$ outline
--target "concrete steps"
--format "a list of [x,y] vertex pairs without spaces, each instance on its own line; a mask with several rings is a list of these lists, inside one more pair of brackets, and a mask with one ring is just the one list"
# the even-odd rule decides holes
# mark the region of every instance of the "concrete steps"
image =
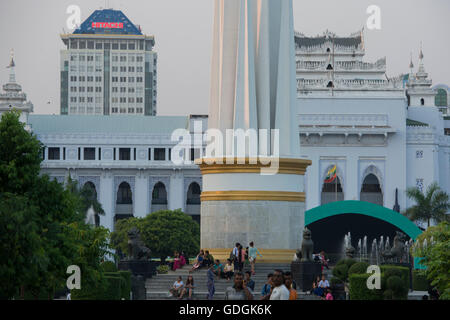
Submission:
[[[192,266],[187,265],[183,268],[176,271],[169,271],[169,273],[164,275],[158,275],[146,280],[147,300],[164,300],[166,299],[175,300],[176,298],[168,296],[170,288],[180,275],[185,283]],[[264,264],[256,264],[255,270],[257,275],[252,276],[253,281],[255,281],[255,288],[254,293],[255,299],[259,300],[261,296],[260,292],[267,279],[267,274],[272,273],[276,269],[280,269],[284,271],[290,271],[290,264],[286,263]],[[197,270],[192,273],[194,280],[195,287],[194,292],[193,299],[198,300],[205,300],[208,294],[207,287],[207,269],[203,269]],[[226,289],[234,284],[232,280],[220,279],[215,278],[215,289],[214,300],[223,300],[224,298]],[[299,299],[304,300],[315,300],[316,296],[311,296],[304,293],[298,292]],[[245,266],[244,271],[250,270],[250,266]]]

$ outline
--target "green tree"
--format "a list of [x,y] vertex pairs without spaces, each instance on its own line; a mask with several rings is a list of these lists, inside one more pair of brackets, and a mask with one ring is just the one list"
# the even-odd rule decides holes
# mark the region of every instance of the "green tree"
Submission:
[[141,238],[147,247],[151,249],[153,256],[160,257],[163,262],[167,256],[172,256],[175,250],[182,250],[189,255],[193,255],[197,253],[199,249],[200,239],[200,228],[197,222],[193,221],[191,217],[179,210],[172,211],[168,210],[162,210],[148,215],[144,218],[134,218],[126,220],[121,220],[116,223],[115,230],[111,236],[111,245],[116,249],[120,249],[124,254],[128,252],[127,242],[128,240],[128,232],[134,225],[140,232]]
[[14,110],[2,114],[0,125],[0,192],[7,192],[15,194],[23,194],[32,189],[40,170],[40,164],[42,160],[41,156],[42,146],[38,139],[32,134],[25,130],[25,124],[19,121],[20,112]]
[[[440,294],[440,299],[450,300],[450,224],[447,222],[443,222],[438,225],[429,228],[417,238],[416,245],[412,248],[412,252],[415,257],[423,258],[420,263],[426,267],[425,272],[429,281],[431,281],[431,285],[437,287]],[[425,248],[422,244],[425,238],[428,244]]]
[[0,300],[8,299],[14,295],[19,287],[25,282],[26,278],[33,266],[32,260],[29,258],[40,250],[40,240],[37,231],[37,226],[34,220],[36,208],[30,204],[28,198],[8,193],[0,193],[0,255],[2,258],[0,261],[0,279],[1,283],[0,290]]
[[417,204],[409,208],[403,213],[413,221],[426,221],[429,227],[432,219],[438,223],[449,220],[449,216],[447,212],[450,208],[449,195],[440,189],[439,185],[434,181],[427,189],[425,193],[414,187],[408,188],[406,192],[407,196],[415,201]]
[[99,227],[99,215],[104,215],[105,213],[100,202],[98,201],[97,196],[95,189],[90,186],[87,182],[84,186],[80,186],[76,180],[74,180],[69,176],[67,184],[67,188],[73,193],[77,195],[81,199],[80,208],[81,212],[84,212],[86,216],[88,209],[92,207],[95,213],[96,217],[96,226]]
[[96,286],[103,280],[100,264],[108,253],[108,230],[85,225],[86,206],[91,205],[93,199],[84,192],[74,192],[71,185],[67,188],[46,176],[39,176],[41,157],[41,144],[24,126],[19,120],[20,113],[13,111],[3,113],[0,123],[0,252],[0,264],[0,298],[9,299],[22,288],[36,298],[43,295],[50,299],[55,290],[64,286],[67,276],[66,271],[68,266],[75,264],[80,266],[85,284]]

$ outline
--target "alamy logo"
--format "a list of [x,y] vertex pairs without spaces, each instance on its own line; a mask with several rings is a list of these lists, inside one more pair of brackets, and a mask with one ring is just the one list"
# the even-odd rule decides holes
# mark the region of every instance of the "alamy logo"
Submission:
[[79,6],[77,5],[71,5],[67,7],[66,12],[66,13],[71,15],[66,19],[66,25],[68,29],[72,30],[80,26],[81,22],[81,10]]
[[381,271],[379,266],[375,265],[370,265],[367,269],[367,274],[371,274],[367,280],[367,288],[370,290],[379,289],[377,290],[381,289]]
[[81,272],[79,266],[75,265],[69,265],[67,269],[66,274],[71,274],[67,279],[66,283],[67,287],[69,290],[76,289],[81,289]]
[[[172,149],[171,160],[175,165],[192,164],[190,156],[193,149],[198,151],[197,158],[202,158],[203,163],[209,165],[226,163],[226,165],[237,164],[261,164],[261,175],[274,175],[278,173],[279,165],[279,129],[268,130],[264,129],[257,130],[253,129],[225,129],[225,137],[221,130],[210,128],[203,133],[201,121],[195,121],[193,134],[185,129],[177,129],[172,133],[171,140],[179,143]],[[206,145],[205,151],[202,147]]]
[[368,19],[367,20],[367,28],[370,30],[381,30],[381,10],[379,6],[375,5],[371,5],[367,8],[366,13],[370,15]]

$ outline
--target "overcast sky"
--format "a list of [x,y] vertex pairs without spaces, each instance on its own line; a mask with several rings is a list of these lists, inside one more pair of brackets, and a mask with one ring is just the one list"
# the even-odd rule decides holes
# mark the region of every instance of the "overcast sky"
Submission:
[[[210,64],[212,48],[213,0],[18,0],[0,0],[0,85],[8,80],[8,69],[3,68],[8,64],[11,47],[15,50],[17,79],[34,105],[36,114],[59,114],[60,66],[60,50],[64,48],[60,35],[66,27],[67,7],[73,4],[81,7],[81,21],[85,20],[95,9],[109,7],[122,10],[133,23],[141,25],[144,33],[155,36],[155,49],[158,53],[158,115],[207,114],[209,98]],[[390,77],[408,71],[411,50],[416,68],[420,43],[423,42],[426,69],[430,74],[434,84],[443,83],[450,85],[450,18],[450,0],[294,0],[294,17],[296,30],[310,36],[321,34],[327,29],[341,36],[346,36],[361,29],[366,23],[368,16],[365,11],[369,5],[378,5],[381,9],[381,30],[365,30],[366,61],[374,61],[382,57],[387,56],[387,72]]]

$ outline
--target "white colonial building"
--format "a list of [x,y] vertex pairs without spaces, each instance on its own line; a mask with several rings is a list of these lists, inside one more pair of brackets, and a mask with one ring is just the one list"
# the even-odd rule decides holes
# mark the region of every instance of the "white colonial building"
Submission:
[[[405,194],[406,187],[425,188],[435,180],[445,191],[450,192],[450,136],[445,135],[445,128],[449,128],[449,122],[435,105],[436,91],[431,88],[432,83],[425,70],[421,51],[418,71],[414,73],[412,62],[410,74],[390,79],[386,73],[386,57],[372,63],[363,61],[365,52],[363,32],[359,32],[345,38],[339,37],[327,31],[321,36],[311,38],[300,34],[296,34],[297,54],[298,110],[298,116],[302,155],[314,161],[307,174],[307,209],[336,200],[360,200],[372,202],[392,209],[396,203],[396,188],[398,192],[398,204],[402,210],[411,205]],[[326,174],[333,165],[337,165],[337,183],[324,184]]]
[[[364,39],[362,31],[344,39],[327,32],[322,36],[312,37],[296,34],[297,79],[298,85],[298,128],[301,141],[301,155],[313,161],[306,174],[306,210],[337,200],[363,200],[379,204],[392,209],[396,203],[396,188],[398,192],[398,204],[402,211],[413,203],[404,195],[407,187],[425,188],[435,180],[446,192],[450,193],[450,138],[449,133],[450,121],[435,105],[435,92],[425,70],[423,53],[420,54],[418,72],[412,66],[409,74],[394,78],[387,77],[385,57],[373,63],[364,62]],[[172,131],[181,128],[192,130],[194,120],[201,120],[206,130],[207,116],[138,117],[129,115],[108,116],[98,115],[27,115],[34,110],[12,77],[0,97],[0,112],[6,111],[13,107],[23,110],[24,120],[45,146],[41,171],[63,183],[70,175],[82,185],[89,183],[95,188],[106,214],[101,220],[101,224],[113,230],[115,220],[131,216],[141,217],[160,209],[181,209],[199,221],[202,180],[199,168],[193,164],[173,165],[171,151],[177,142],[171,140]],[[337,183],[324,183],[327,172],[333,165],[337,166]],[[200,150],[193,150],[185,157],[192,160],[198,157]]]

